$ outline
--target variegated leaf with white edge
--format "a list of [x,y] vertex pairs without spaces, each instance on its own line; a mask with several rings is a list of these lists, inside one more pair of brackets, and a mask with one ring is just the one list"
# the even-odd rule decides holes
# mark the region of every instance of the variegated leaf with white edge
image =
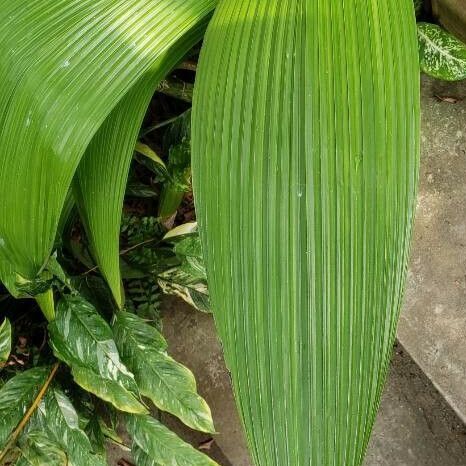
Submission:
[[419,53],[421,70],[425,73],[433,77],[444,80],[455,81],[466,79],[466,45],[448,32],[436,25],[428,23],[418,23]]
[[80,386],[112,404],[120,410],[135,413],[146,413],[146,409],[138,399],[139,395],[138,388],[133,375],[121,361],[116,345],[113,339],[113,333],[106,321],[101,317],[93,306],[81,297],[74,297],[64,296],[58,304],[55,320],[49,324],[50,342],[55,355],[71,367],[74,379]]
[[0,390],[0,450],[2,449],[11,433],[16,427],[33,402],[45,382],[50,371],[49,367],[36,367],[16,375],[7,381]]
[[0,370],[5,365],[8,360],[11,351],[12,337],[12,332],[11,325],[8,319],[5,319],[0,326]]
[[182,440],[174,433],[167,428],[157,420],[147,415],[125,415],[126,426],[133,441],[154,463],[152,464],[147,462],[147,458],[145,458],[144,466],[152,465],[188,466],[219,466],[217,463]]
[[[47,433],[42,431],[30,431],[20,443],[20,447],[21,455],[16,464],[16,466],[68,466],[69,464],[67,454],[62,450],[57,442],[49,437]],[[80,466],[77,464],[73,463],[73,466]]]
[[191,428],[210,433],[215,432],[210,409],[204,399],[198,395],[194,376],[191,371],[170,357],[166,352],[167,344],[162,335],[155,329],[138,316],[125,312],[118,312],[116,316],[113,328],[115,336],[115,340],[123,360],[132,371],[142,394],[150,399],[160,409],[176,416]]
[[73,466],[106,466],[106,462],[104,456],[95,452],[87,435],[80,427],[79,418],[78,414],[70,399],[61,389],[54,387],[49,390],[37,409],[30,422],[32,430],[39,430],[47,434],[48,438],[57,444],[66,454]]
[[203,312],[210,312],[209,294],[206,280],[186,271],[184,268],[186,264],[181,265],[167,270],[157,276],[157,281],[162,290],[165,294],[178,296],[196,309]]

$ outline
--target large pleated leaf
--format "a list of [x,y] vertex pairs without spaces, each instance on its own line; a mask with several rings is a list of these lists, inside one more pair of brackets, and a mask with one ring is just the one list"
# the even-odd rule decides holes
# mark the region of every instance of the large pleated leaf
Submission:
[[164,465],[177,466],[218,466],[217,463],[182,440],[158,421],[151,417],[146,415],[126,415],[128,433],[132,436],[137,452],[138,466],[160,466]]
[[221,0],[208,29],[200,59],[193,109],[193,180],[199,224],[206,258],[211,302],[254,461],[258,466],[360,465],[377,410],[394,339],[406,269],[418,173],[419,105],[419,75],[415,18],[412,0],[287,0],[272,2],[265,0]]
[[37,396],[48,376],[50,369],[46,367],[39,367],[30,369],[11,378],[0,390],[0,451],[4,447],[7,440]]
[[80,297],[64,297],[58,304],[55,320],[49,325],[50,343],[56,356],[70,366],[75,380],[80,386],[112,404],[118,409],[133,413],[143,413],[147,411],[138,399],[138,388],[133,375],[126,367],[121,360],[113,336],[112,330],[104,319],[100,316],[92,305]]
[[116,317],[114,326],[115,340],[123,360],[133,372],[141,393],[149,398],[157,407],[178,417],[187,425],[195,429],[207,432],[215,432],[210,410],[205,400],[197,394],[195,378],[191,371],[170,357],[167,353],[167,344],[163,337],[158,331],[136,315],[124,312],[119,312]]
[[[121,303],[117,262],[114,256],[118,218],[116,212],[121,205],[121,187],[125,181],[128,159],[133,149],[144,106],[160,78],[200,35],[207,16],[214,6],[215,0],[31,0],[0,0],[0,53],[2,57],[0,65],[0,229],[0,275],[9,284],[12,280],[8,276],[17,274],[33,279],[46,261],[51,249],[64,201],[79,162],[87,148],[87,157],[77,182],[79,199],[99,263],[111,284],[117,302]],[[93,170],[100,183],[91,177],[86,185],[83,180]],[[103,248],[99,241],[103,236],[107,242]],[[107,178],[116,174],[121,178]]]

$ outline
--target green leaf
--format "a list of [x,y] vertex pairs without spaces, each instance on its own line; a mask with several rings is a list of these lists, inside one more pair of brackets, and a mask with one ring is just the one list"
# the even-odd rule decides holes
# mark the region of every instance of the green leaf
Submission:
[[134,459],[136,466],[163,466],[158,463],[152,460],[150,456],[145,453],[141,448],[139,448],[137,444],[133,444],[132,449],[132,455]]
[[0,371],[8,360],[11,351],[12,339],[12,332],[11,325],[8,319],[5,319],[0,326]]
[[166,354],[167,344],[162,335],[153,327],[144,322],[140,317],[126,312],[118,312],[113,328],[117,345],[124,361],[133,372],[142,394],[146,396],[160,409],[168,412],[178,417],[189,427],[206,432],[215,432],[210,410],[205,400],[198,395],[194,376],[188,369]]
[[[105,466],[107,463],[105,459],[105,455],[100,452],[95,452],[87,435],[79,426],[79,419],[78,414],[71,402],[64,392],[57,388],[50,389],[39,406],[31,422],[33,429],[40,429],[40,431],[46,433],[48,438],[54,442],[64,451],[65,451],[73,466]],[[31,433],[27,433],[28,438]]]
[[255,465],[360,465],[377,410],[392,349],[406,272],[418,174],[420,93],[417,37],[413,4],[411,0],[288,0],[273,2],[262,0],[221,0],[209,26],[199,62],[193,105],[192,136],[194,193],[207,270],[211,303]]
[[82,298],[78,297],[64,297],[58,304],[55,320],[49,325],[50,343],[56,357],[68,364],[71,368],[74,379],[78,385],[112,404],[120,410],[135,413],[143,413],[147,411],[138,399],[138,389],[133,375],[120,360],[117,348],[113,339],[113,333],[106,321],[98,314],[94,307]]
[[186,443],[155,419],[146,415],[126,415],[126,421],[127,429],[137,447],[155,463],[148,462],[148,458],[143,458],[143,461],[137,466],[167,465],[174,466],[218,466],[216,462],[212,460]]
[[197,273],[192,273],[193,269],[185,270],[182,265],[167,270],[161,273],[157,277],[157,282],[164,293],[170,295],[178,296],[196,309],[203,312],[210,312],[209,294],[206,280],[199,277]]
[[147,145],[140,142],[137,142],[135,149],[135,151],[147,157],[159,165],[164,169],[166,170],[166,166],[162,159]]
[[167,232],[165,236],[164,235],[164,240],[170,241],[188,235],[196,234],[198,230],[198,226],[197,222],[190,222],[178,226]]
[[[33,431],[28,434],[25,440],[20,443],[20,446],[22,455],[16,465],[17,466],[68,466],[68,459],[66,454],[55,441],[51,440],[47,435],[47,434],[41,431]],[[78,466],[77,464],[73,466]]]
[[425,73],[439,79],[451,81],[466,79],[466,45],[449,33],[437,25],[426,23],[418,23],[419,53],[421,70]]
[[50,369],[47,367],[36,367],[16,375],[4,384],[0,390],[0,449],[3,448],[10,435],[20,422],[24,415],[35,399],[46,380]]
[[122,304],[118,266],[118,227],[127,173],[140,125],[152,93],[167,72],[202,35],[210,13],[215,6],[216,0],[131,0],[125,1],[103,0],[39,0],[26,3],[22,0],[11,0],[0,3],[0,54],[2,58],[0,66],[0,157],[1,163],[0,178],[0,277],[9,283],[16,274],[33,280],[47,260],[52,248],[65,199],[78,166],[83,158],[75,184],[75,193],[99,266],[111,286],[116,302]]

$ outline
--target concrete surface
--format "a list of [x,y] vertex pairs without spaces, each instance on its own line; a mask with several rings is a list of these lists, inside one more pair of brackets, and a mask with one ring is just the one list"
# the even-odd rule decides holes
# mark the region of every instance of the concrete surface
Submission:
[[[422,86],[422,152],[420,186],[410,269],[404,307],[398,331],[399,339],[410,355],[432,381],[461,418],[466,422],[466,81],[459,83],[444,83],[423,77]],[[455,104],[440,100],[436,96],[463,98]]]

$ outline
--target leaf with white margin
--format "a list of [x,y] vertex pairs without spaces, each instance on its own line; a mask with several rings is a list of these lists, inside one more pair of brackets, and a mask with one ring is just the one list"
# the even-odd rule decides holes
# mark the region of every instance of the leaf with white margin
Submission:
[[198,395],[194,376],[190,370],[176,361],[166,353],[167,343],[161,334],[153,327],[149,325],[141,318],[133,314],[125,312],[117,312],[113,329],[116,342],[122,358],[127,365],[133,372],[138,385],[142,394],[150,399],[160,409],[168,412],[178,417],[189,427],[205,432],[215,432],[210,409],[204,399]]
[[148,411],[139,401],[139,391],[133,375],[121,361],[113,337],[112,331],[106,321],[101,317],[93,306],[82,298],[65,296],[58,304],[56,314],[56,319],[49,324],[50,342],[55,355],[71,367],[73,376],[77,384],[113,405],[120,410],[133,413],[144,413]]
[[466,79],[466,45],[452,35],[436,25],[427,23],[418,23],[419,53],[421,70],[425,73],[433,77],[444,80],[454,81]]
[[147,415],[125,415],[126,426],[134,442],[154,463],[148,463],[146,458],[141,466],[167,465],[174,466],[219,466],[217,463],[182,440],[175,434],[158,421]]
[[162,290],[165,294],[174,295],[179,297],[198,310],[204,312],[211,313],[209,298],[209,294],[206,280],[198,277],[198,273],[193,273],[191,265],[186,261],[181,265],[167,270],[161,273],[157,277],[157,281]]
[[37,367],[15,375],[0,389],[0,451],[3,447],[11,434],[23,417],[26,412],[33,402],[46,380],[50,370],[48,367]]
[[106,466],[105,458],[101,455],[94,454],[92,445],[87,435],[80,427],[78,414],[70,400],[63,391],[57,388],[51,388],[41,402],[31,421],[31,428],[47,433],[48,437],[59,445],[61,449],[65,451],[70,461],[73,466]]
[[8,360],[11,350],[11,346],[12,332],[11,325],[8,319],[5,319],[3,323],[0,326],[0,370]]
[[69,464],[66,453],[62,450],[57,442],[49,438],[46,432],[39,431],[32,431],[27,436],[20,444],[21,456],[15,466],[67,466]]

